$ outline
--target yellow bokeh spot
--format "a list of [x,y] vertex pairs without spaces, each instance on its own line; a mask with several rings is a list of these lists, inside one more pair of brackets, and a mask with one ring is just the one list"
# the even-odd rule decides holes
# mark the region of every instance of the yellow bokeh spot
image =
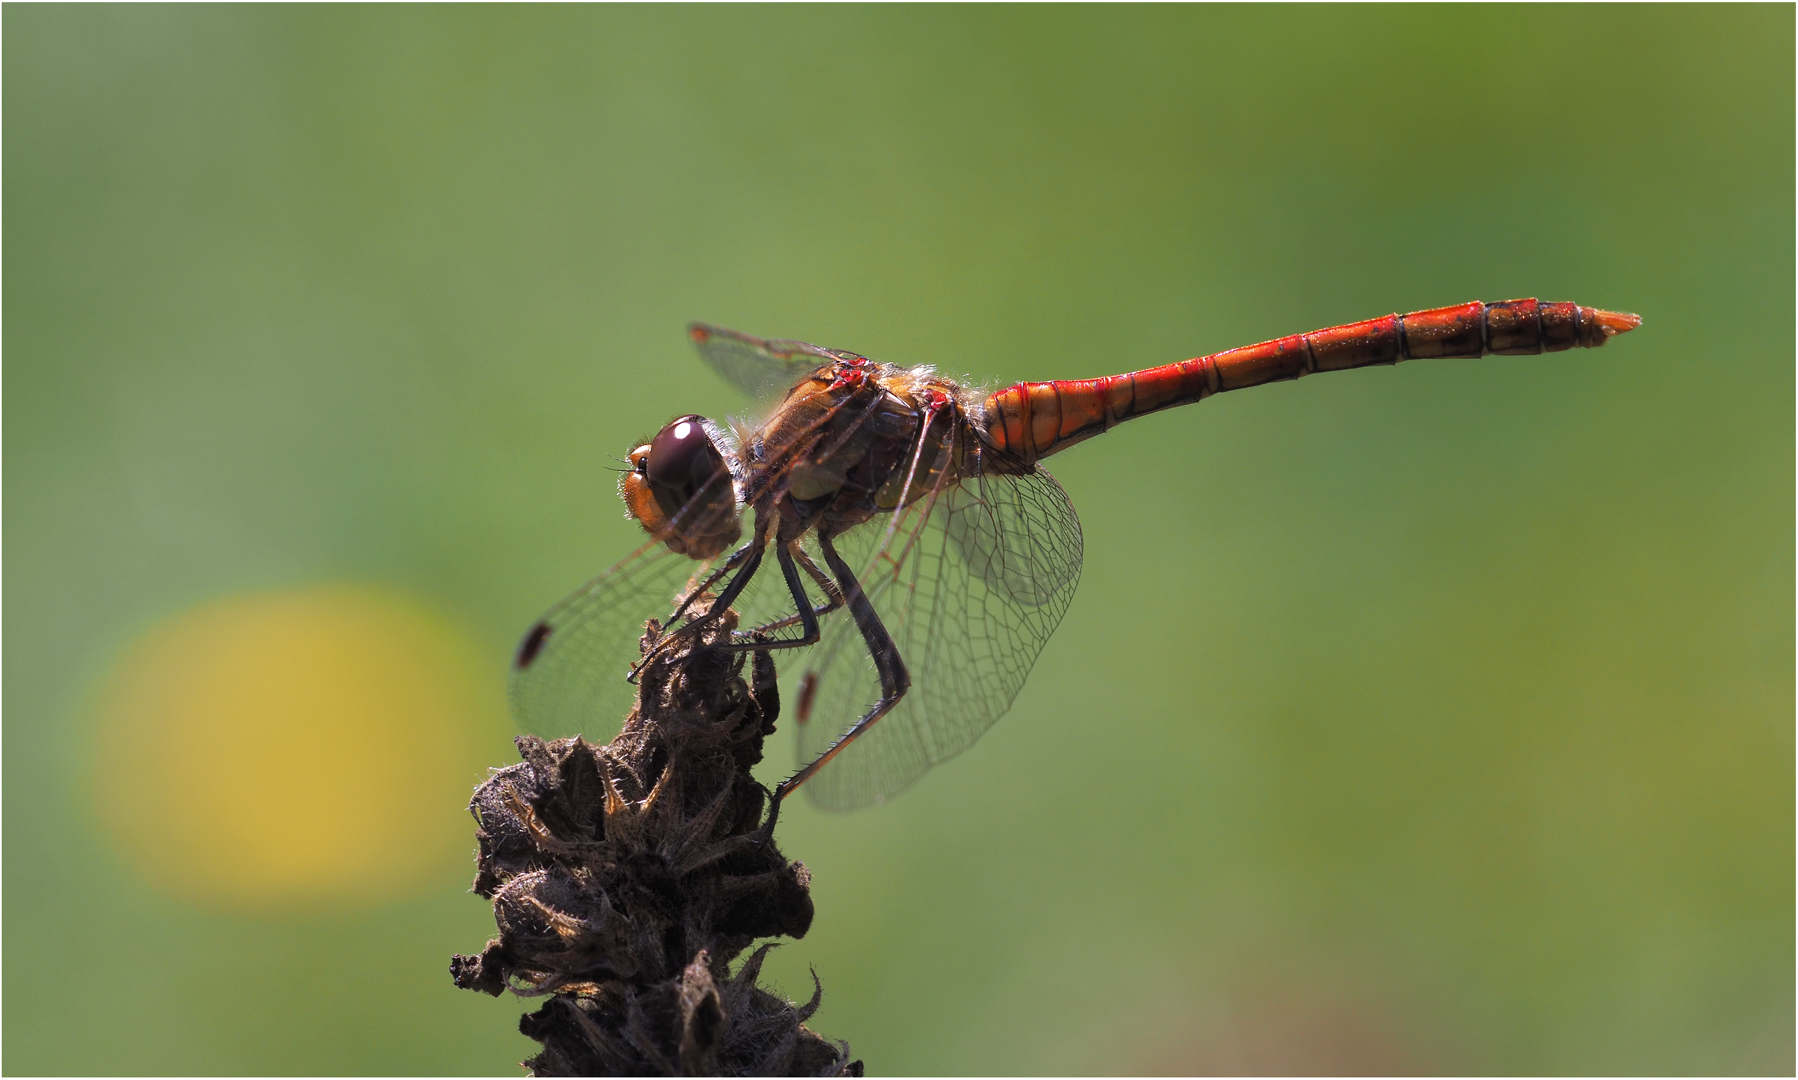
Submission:
[[189,611],[149,630],[121,659],[100,696],[92,780],[97,811],[122,852],[155,884],[191,899],[253,904],[385,899],[442,876],[472,849],[472,823],[464,810],[472,787],[507,748],[499,666],[451,623],[391,591],[345,585],[233,597]]

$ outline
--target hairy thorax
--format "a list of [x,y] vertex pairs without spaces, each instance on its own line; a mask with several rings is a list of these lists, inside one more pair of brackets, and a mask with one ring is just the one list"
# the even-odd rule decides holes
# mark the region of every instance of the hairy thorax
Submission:
[[750,502],[771,499],[783,521],[783,533],[801,532],[813,526],[834,533],[915,502],[961,476],[977,457],[963,389],[934,373],[867,362],[844,361],[823,367],[791,391],[749,449],[752,476]]

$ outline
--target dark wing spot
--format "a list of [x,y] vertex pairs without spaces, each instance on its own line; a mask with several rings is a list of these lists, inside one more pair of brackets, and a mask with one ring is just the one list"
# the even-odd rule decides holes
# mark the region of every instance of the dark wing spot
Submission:
[[802,725],[807,722],[814,702],[818,681],[816,672],[806,672],[802,677],[799,689],[797,708],[795,716],[796,722]]
[[521,670],[529,666],[539,654],[552,630],[548,622],[538,621],[527,633],[522,640],[516,654],[513,665],[515,669]]

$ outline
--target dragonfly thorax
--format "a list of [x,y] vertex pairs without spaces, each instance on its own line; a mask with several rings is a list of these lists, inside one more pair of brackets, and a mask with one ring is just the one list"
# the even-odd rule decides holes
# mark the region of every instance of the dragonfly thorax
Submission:
[[795,386],[747,446],[748,500],[757,504],[769,498],[787,523],[782,532],[795,535],[814,524],[834,533],[923,498],[963,463],[965,423],[958,387],[924,369],[902,369],[863,360],[841,361],[818,368],[811,377]]

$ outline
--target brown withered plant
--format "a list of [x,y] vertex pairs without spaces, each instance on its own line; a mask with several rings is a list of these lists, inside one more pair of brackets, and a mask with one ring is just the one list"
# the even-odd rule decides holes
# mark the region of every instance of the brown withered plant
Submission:
[[[805,935],[813,916],[806,869],[785,859],[761,825],[769,794],[751,775],[779,709],[773,661],[767,653],[725,653],[707,647],[729,639],[736,613],[728,611],[698,635],[659,652],[642,670],[638,700],[616,740],[598,747],[576,737],[547,741],[528,735],[516,739],[523,761],[497,771],[477,789],[470,807],[478,823],[478,871],[472,890],[491,900],[499,933],[478,956],[454,956],[450,971],[461,988],[548,998],[521,1021],[521,1031],[543,1045],[524,1065],[537,1075],[861,1075],[845,1044],[827,1041],[804,1025],[822,1000],[815,974],[811,1001],[798,1006],[756,985],[770,943],[754,950],[732,975],[728,966],[758,938]],[[661,634],[653,621],[644,639],[645,655]]]

